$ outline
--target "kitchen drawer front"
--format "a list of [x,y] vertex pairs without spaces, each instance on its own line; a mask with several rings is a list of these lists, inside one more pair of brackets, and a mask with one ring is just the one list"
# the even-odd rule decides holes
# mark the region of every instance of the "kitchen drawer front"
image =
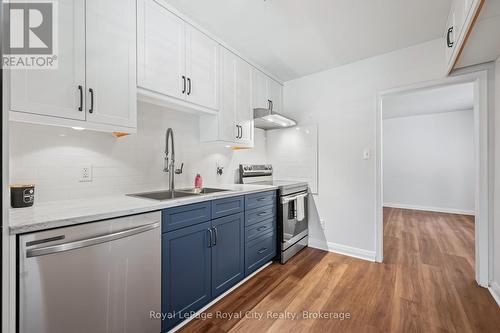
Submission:
[[248,227],[246,227],[245,232],[245,242],[248,242],[258,238],[263,235],[266,234],[272,230],[275,230],[275,220],[274,215],[272,218],[256,223]]
[[257,223],[274,217],[276,213],[276,205],[272,204],[264,207],[261,207],[248,211],[245,212],[245,226],[250,226]]
[[263,192],[247,195],[245,198],[245,209],[248,210],[261,207],[266,205],[275,204],[276,198],[276,191],[266,191],[268,192]]
[[166,209],[162,211],[162,231],[163,233],[193,225],[205,222],[211,220],[211,201],[170,208]]
[[246,244],[245,259],[245,275],[247,276],[275,257],[276,253],[276,234],[274,230]]
[[216,219],[222,217],[242,212],[244,209],[244,204],[245,200],[243,196],[239,196],[237,197],[233,197],[221,199],[216,200],[212,201],[212,219]]

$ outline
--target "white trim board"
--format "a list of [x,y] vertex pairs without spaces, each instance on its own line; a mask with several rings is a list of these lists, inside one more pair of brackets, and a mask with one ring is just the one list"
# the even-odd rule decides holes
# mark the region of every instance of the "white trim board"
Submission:
[[488,288],[493,298],[494,298],[500,308],[500,286],[495,282],[491,282],[490,286]]
[[435,207],[404,204],[390,203],[384,203],[383,206],[384,207],[403,209],[415,210],[422,211],[436,212],[453,214],[470,215],[474,217],[475,213],[473,210],[465,210],[449,208]]
[[353,257],[364,260],[375,262],[376,257],[375,255],[375,251],[370,251],[358,248],[352,247],[331,242],[323,241],[316,239],[309,238],[308,245],[310,247],[320,249],[326,251],[348,256]]
[[172,333],[177,331],[186,325],[201,314],[219,301],[226,296],[246,282],[257,274],[273,263],[272,260],[241,281],[237,284],[225,292],[205,306],[192,315],[187,319],[182,322],[167,332]]

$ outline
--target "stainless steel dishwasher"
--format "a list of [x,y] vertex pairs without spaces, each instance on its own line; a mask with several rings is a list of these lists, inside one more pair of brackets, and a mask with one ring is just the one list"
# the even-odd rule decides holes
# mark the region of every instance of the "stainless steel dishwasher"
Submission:
[[158,333],[161,329],[161,320],[151,318],[151,312],[159,313],[161,309],[161,212],[154,212],[21,235],[18,244],[19,333],[126,333]]

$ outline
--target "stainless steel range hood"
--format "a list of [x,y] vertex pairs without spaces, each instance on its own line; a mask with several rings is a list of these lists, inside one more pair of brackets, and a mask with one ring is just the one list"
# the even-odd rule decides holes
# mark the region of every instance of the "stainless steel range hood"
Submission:
[[290,118],[278,113],[273,112],[271,108],[270,109],[262,108],[255,108],[254,111],[254,125],[256,128],[260,128],[265,130],[272,129],[292,127],[296,125],[296,121]]

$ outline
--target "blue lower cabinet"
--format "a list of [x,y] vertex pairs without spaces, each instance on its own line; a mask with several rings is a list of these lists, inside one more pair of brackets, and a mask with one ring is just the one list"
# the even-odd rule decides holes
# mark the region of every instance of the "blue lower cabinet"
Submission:
[[232,197],[220,199],[212,201],[212,219],[216,219],[221,217],[239,213],[244,211],[245,207],[244,208],[245,203],[243,195],[236,197]]
[[273,230],[253,240],[246,243],[245,256],[245,275],[248,275],[255,271],[266,263],[273,259],[276,255],[276,234],[274,230]]
[[244,213],[237,214],[213,220],[212,225],[214,232],[214,240],[212,250],[212,296],[214,299],[235,285],[244,278]]
[[[276,253],[276,236],[275,191],[247,196],[232,197],[166,209],[162,212],[162,310],[164,318],[162,322],[162,332],[168,331],[238,283],[247,275],[259,268],[274,257]],[[246,202],[250,202],[250,206],[245,206]]]
[[162,311],[166,318],[162,322],[162,331],[166,331],[186,319],[190,312],[199,310],[211,301],[211,267],[212,263],[211,256],[210,232],[211,222],[207,222],[162,234]]

